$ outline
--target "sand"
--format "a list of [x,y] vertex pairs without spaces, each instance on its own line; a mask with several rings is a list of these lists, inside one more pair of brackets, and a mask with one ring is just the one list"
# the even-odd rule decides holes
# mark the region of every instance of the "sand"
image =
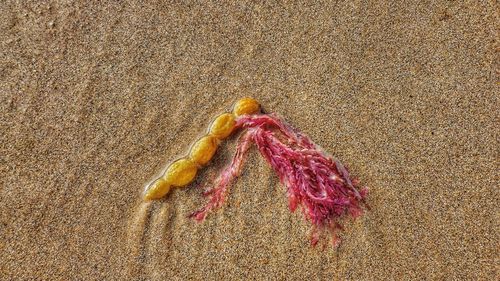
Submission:
[[[414,1],[379,1],[370,5],[364,1],[288,2],[279,4],[263,2],[164,4],[160,1],[151,2],[89,1],[30,3],[7,1],[0,4],[0,184],[0,280],[493,280],[499,277],[499,221],[498,162],[499,158],[498,43],[498,6],[492,1]],[[202,172],[191,186],[176,190],[164,200],[148,203],[141,202],[141,190],[167,163],[182,155],[196,138],[205,131],[211,118],[245,95],[259,99],[266,111],[278,113],[347,165],[361,182],[370,187],[369,203],[372,209],[356,221],[346,220],[340,249],[310,248],[308,238],[310,225],[299,212],[289,213],[284,188],[254,147],[239,179],[233,184],[227,204],[199,225],[186,217],[205,202],[199,191],[232,156],[236,138],[228,139],[210,166]]]

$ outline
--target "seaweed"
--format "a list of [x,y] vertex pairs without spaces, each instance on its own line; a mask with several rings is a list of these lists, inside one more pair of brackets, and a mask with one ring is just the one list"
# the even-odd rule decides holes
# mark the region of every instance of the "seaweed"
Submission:
[[260,153],[266,160],[279,177],[280,181],[286,188],[290,211],[294,212],[300,205],[305,217],[312,223],[311,243],[313,246],[317,244],[322,231],[327,231],[331,234],[333,246],[338,246],[340,241],[336,232],[342,229],[341,218],[348,215],[354,218],[359,217],[363,212],[362,205],[368,206],[365,202],[368,189],[364,187],[359,188],[359,182],[350,176],[347,168],[317,145],[308,137],[285,122],[275,114],[256,114],[252,115],[241,115],[236,120],[235,129],[245,129],[243,135],[239,138],[237,148],[232,160],[221,172],[215,181],[213,187],[202,193],[209,198],[208,202],[205,206],[191,214],[191,217],[201,222],[205,219],[208,213],[222,206],[228,193],[230,184],[240,173],[248,150],[254,143]]

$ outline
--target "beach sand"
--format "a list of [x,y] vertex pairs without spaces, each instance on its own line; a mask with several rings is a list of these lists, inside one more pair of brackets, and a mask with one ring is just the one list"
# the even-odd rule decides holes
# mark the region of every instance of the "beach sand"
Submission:
[[[469,2],[455,1],[380,1],[369,6],[365,1],[289,2],[278,4],[264,1],[195,5],[110,1],[45,2],[28,4],[8,0],[0,5],[0,127],[0,280],[493,280],[499,277],[499,221],[498,162],[499,158],[498,45],[498,6],[492,1]],[[309,247],[310,225],[300,212],[290,213],[283,185],[254,147],[239,179],[233,184],[226,205],[199,224],[186,217],[205,203],[200,187],[207,185],[232,156],[237,136],[232,137],[221,147],[213,161],[187,188],[175,190],[164,200],[147,203],[141,201],[141,190],[171,161],[184,154],[190,146],[205,131],[212,117],[230,108],[231,104],[243,95],[258,99],[266,111],[279,114],[348,166],[354,176],[371,189],[368,199],[371,210],[355,221],[346,219],[340,248]]]

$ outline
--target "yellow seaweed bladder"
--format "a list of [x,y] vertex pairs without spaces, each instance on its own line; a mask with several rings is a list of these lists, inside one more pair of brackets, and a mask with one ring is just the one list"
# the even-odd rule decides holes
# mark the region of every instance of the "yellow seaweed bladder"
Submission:
[[233,108],[233,114],[236,116],[254,114],[259,112],[260,110],[260,105],[256,100],[252,98],[247,97],[241,99],[236,102]]
[[183,158],[176,161],[171,164],[167,169],[164,174],[163,179],[170,185],[178,187],[182,187],[192,182],[197,174],[197,164],[191,160]]
[[189,155],[190,160],[202,166],[208,163],[211,159],[215,153],[217,149],[218,143],[219,142],[217,138],[211,135],[206,135],[198,140],[191,148]]
[[146,200],[150,200],[159,199],[166,195],[170,190],[171,186],[171,185],[167,183],[164,179],[160,178],[150,184],[144,194],[144,199]]
[[221,140],[224,139],[230,135],[234,129],[236,123],[235,118],[235,116],[230,113],[226,113],[219,115],[213,122],[210,128],[210,134],[216,137]]

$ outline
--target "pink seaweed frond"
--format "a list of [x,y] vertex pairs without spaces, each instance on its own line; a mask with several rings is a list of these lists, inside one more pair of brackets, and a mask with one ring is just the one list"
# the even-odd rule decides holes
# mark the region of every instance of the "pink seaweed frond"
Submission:
[[289,202],[289,207],[292,212],[296,210],[297,206],[301,206],[306,218],[312,222],[313,226],[311,237],[311,244],[315,245],[319,239],[319,231],[327,230],[331,233],[333,243],[336,247],[340,241],[336,233],[342,228],[338,220],[345,215],[349,215],[355,218],[361,215],[363,211],[361,207],[367,192],[366,187],[358,191],[358,181],[351,178],[347,169],[337,160],[330,156],[308,138],[273,114],[261,114],[259,115],[245,115],[238,118],[236,126],[247,130],[239,142],[236,153],[232,161],[222,172],[216,181],[215,187],[207,193],[210,198],[206,206],[193,214],[192,216],[199,221],[203,220],[210,210],[220,207],[224,201],[228,186],[234,178],[238,176],[246,153],[251,143],[255,143],[259,151],[278,175],[281,183],[285,185]]
[[202,208],[189,215],[198,221],[203,221],[211,210],[221,207],[225,200],[228,188],[230,184],[240,173],[245,156],[251,144],[252,130],[248,130],[240,139],[235,154],[230,164],[224,168],[220,175],[215,181],[215,186],[211,189],[204,192],[204,196],[209,196],[209,202]]

